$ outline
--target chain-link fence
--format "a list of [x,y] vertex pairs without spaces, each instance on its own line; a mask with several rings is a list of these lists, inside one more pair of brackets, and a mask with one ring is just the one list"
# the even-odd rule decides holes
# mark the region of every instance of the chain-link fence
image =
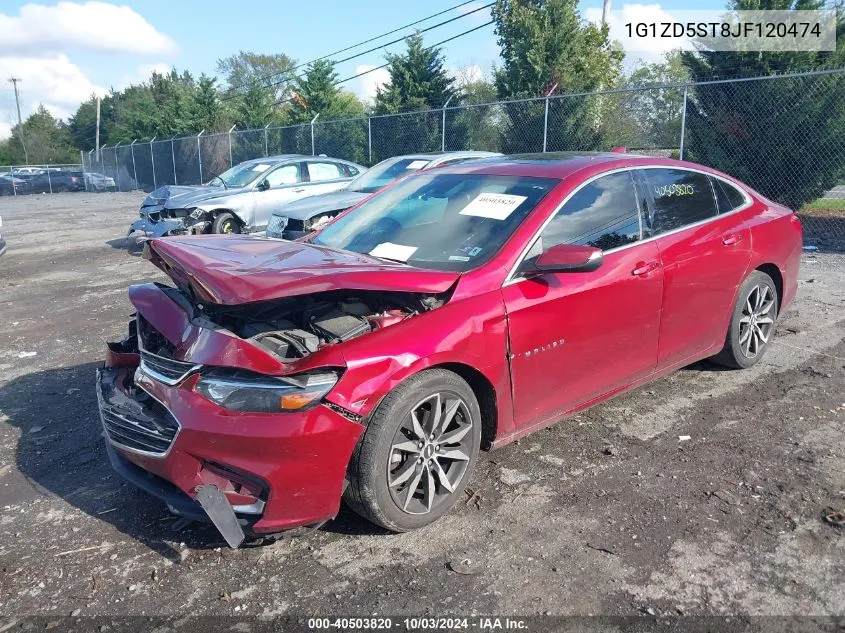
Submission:
[[635,87],[581,94],[554,95],[541,98],[449,107],[443,109],[330,121],[317,120],[309,124],[211,134],[109,147],[82,155],[85,169],[114,179],[117,190],[150,189],[166,184],[190,185],[205,182],[243,160],[278,154],[325,154],[369,165],[399,154],[471,149],[516,153],[607,150],[624,145],[629,151],[684,158],[720,169],[740,179],[772,199],[797,209],[804,223],[807,243],[845,248],[845,69],[776,76],[673,85]]

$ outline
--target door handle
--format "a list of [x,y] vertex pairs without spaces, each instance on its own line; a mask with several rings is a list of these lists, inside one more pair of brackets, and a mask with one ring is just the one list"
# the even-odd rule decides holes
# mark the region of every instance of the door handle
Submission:
[[737,234],[727,234],[722,237],[722,241],[724,245],[733,245],[738,243],[742,241],[742,237]]
[[295,193],[300,193],[305,191],[305,188],[294,188],[292,191]]
[[637,276],[644,276],[658,268],[658,264],[655,260],[650,262],[638,262],[636,266],[632,271],[632,275]]

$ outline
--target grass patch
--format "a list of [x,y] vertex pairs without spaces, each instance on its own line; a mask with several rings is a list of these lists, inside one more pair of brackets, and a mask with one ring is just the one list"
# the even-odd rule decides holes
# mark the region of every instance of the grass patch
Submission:
[[820,216],[845,216],[845,199],[832,199],[820,198],[803,206],[799,212],[807,215]]

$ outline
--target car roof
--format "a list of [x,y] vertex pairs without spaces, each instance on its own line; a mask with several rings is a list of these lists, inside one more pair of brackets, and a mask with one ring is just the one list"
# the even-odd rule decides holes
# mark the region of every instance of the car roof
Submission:
[[542,177],[562,179],[580,172],[598,173],[619,168],[643,166],[685,167],[723,176],[720,172],[704,166],[680,160],[636,154],[628,154],[612,152],[551,152],[544,153],[503,156],[445,166],[438,169],[438,173],[483,174],[492,175],[527,176]]
[[238,164],[245,165],[268,164],[276,164],[293,160],[328,160],[348,164],[357,165],[354,162],[343,159],[330,156],[320,155],[290,154],[276,155],[252,159],[244,161]]

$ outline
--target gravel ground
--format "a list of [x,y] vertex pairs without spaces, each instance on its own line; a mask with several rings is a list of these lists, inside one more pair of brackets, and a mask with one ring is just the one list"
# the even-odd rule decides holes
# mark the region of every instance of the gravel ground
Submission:
[[845,615],[845,530],[821,521],[824,507],[845,507],[845,254],[807,253],[802,264],[799,298],[782,319],[775,343],[762,363],[748,371],[724,371],[703,362],[492,453],[483,454],[467,495],[452,513],[429,528],[403,535],[385,534],[346,511],[319,531],[262,547],[228,550],[213,530],[175,520],[159,502],[123,483],[109,468],[101,439],[93,386],[94,370],[103,355],[103,340],[122,336],[131,310],[125,287],[162,277],[121,239],[138,208],[142,193],[35,196],[0,201],[9,249],[0,266],[0,615],[90,615],[467,614],[736,614]]

